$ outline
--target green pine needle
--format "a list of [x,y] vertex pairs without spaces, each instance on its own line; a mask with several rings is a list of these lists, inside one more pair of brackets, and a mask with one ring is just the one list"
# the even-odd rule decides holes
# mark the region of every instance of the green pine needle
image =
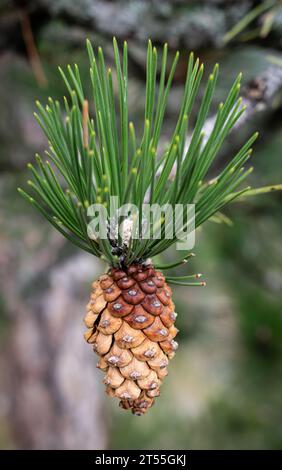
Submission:
[[[48,161],[36,155],[36,166],[27,165],[33,176],[29,184],[32,196],[19,188],[20,194],[39,210],[48,221],[72,242],[82,249],[106,260],[112,265],[116,265],[122,260],[127,264],[159,254],[178,241],[176,237],[166,240],[162,225],[160,239],[131,240],[127,248],[117,253],[116,248],[110,239],[103,240],[90,238],[87,229],[90,219],[86,213],[90,204],[101,203],[108,208],[111,196],[118,196],[120,203],[133,203],[140,209],[148,196],[151,203],[192,204],[196,205],[196,228],[207,220],[231,223],[220,211],[225,206],[236,199],[280,189],[282,185],[254,189],[242,188],[242,184],[252,169],[243,169],[251,154],[251,147],[258,136],[256,132],[211,182],[207,178],[208,173],[231,130],[244,111],[239,98],[241,75],[237,77],[224,103],[219,105],[213,128],[207,139],[203,140],[203,127],[210,112],[218,75],[218,64],[209,76],[197,115],[194,130],[190,127],[191,115],[203,76],[204,67],[191,53],[188,59],[186,80],[178,118],[168,146],[164,151],[159,150],[159,142],[168,98],[179,56],[177,51],[168,74],[167,69],[168,48],[165,44],[161,55],[148,41],[145,103],[143,133],[138,140],[133,123],[129,121],[128,96],[128,62],[126,41],[121,52],[115,38],[113,42],[115,69],[115,74],[106,67],[102,48],[94,51],[88,39],[86,44],[90,63],[90,79],[92,86],[92,97],[86,97],[81,80],[78,66],[68,66],[66,71],[59,70],[70,97],[64,99],[63,106],[49,98],[48,103],[45,107],[36,101],[38,111],[35,116],[49,142]],[[171,284],[204,285],[189,282],[189,275],[178,278],[169,277]],[[168,269],[185,263],[191,255],[190,253],[179,261],[159,268]],[[187,131],[190,135],[190,144],[186,149]],[[158,61],[160,65],[160,76],[157,82]],[[187,228],[188,221],[184,220],[183,229]],[[90,105],[91,116],[88,115],[88,100]],[[116,88],[118,94],[116,103],[115,92]]]

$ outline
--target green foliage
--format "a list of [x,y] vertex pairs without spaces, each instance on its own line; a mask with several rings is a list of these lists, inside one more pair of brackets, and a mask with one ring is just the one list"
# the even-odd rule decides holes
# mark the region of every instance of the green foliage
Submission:
[[224,38],[224,42],[228,43],[239,36],[249,25],[257,19],[261,17],[262,26],[250,32],[240,39],[245,40],[250,38],[252,39],[259,36],[263,38],[267,36],[270,31],[272,27],[275,16],[281,9],[281,0],[264,0],[251,10],[229,31],[225,34]]
[[[168,74],[167,69],[167,44],[163,47],[159,80],[157,81],[158,52],[149,40],[148,47],[144,125],[140,140],[136,138],[134,124],[129,121],[128,98],[128,76],[127,45],[125,41],[121,54],[114,38],[115,77],[118,84],[114,83],[112,70],[106,68],[102,48],[95,53],[89,41],[87,41],[93,97],[93,117],[88,117],[88,103],[81,80],[78,66],[68,66],[66,72],[59,68],[70,97],[64,99],[64,108],[51,98],[45,108],[37,101],[38,114],[34,114],[49,142],[48,161],[36,155],[36,167],[32,164],[28,165],[33,177],[28,183],[32,191],[32,196],[19,188],[20,193],[30,202],[65,236],[76,245],[96,256],[104,258],[112,265],[117,265],[121,259],[115,253],[110,239],[90,239],[87,233],[88,218],[87,210],[90,205],[98,202],[109,208],[110,196],[118,196],[120,204],[129,203],[135,204],[141,210],[146,196],[151,203],[166,204],[196,204],[196,228],[208,219],[225,220],[219,211],[225,206],[240,196],[250,194],[250,186],[242,187],[243,182],[252,170],[243,168],[252,153],[251,147],[258,135],[252,135],[246,143],[212,181],[207,180],[207,175],[226,138],[244,111],[239,95],[241,75],[237,77],[225,101],[219,104],[211,134],[204,136],[203,127],[210,110],[218,75],[218,65],[215,66],[207,81],[194,128],[190,129],[190,115],[201,84],[204,68],[191,52],[188,61],[186,81],[178,118],[169,145],[162,153],[158,148],[169,93],[179,57],[177,52]],[[158,255],[177,241],[176,233],[173,239],[165,240],[164,225],[161,221],[161,239],[131,240],[129,247],[123,247],[122,259],[128,265],[134,261]],[[172,283],[190,284],[186,278],[171,278]],[[114,102],[116,84],[118,92],[118,103]],[[184,220],[184,231],[189,226],[189,220]],[[190,136],[190,143],[186,149],[188,131]],[[180,263],[185,262],[187,255]]]
[[253,291],[250,288],[250,291],[241,293],[240,304],[240,318],[242,331],[246,340],[250,346],[255,346],[263,352],[281,353],[282,323],[281,306],[279,299],[271,298],[270,296],[259,294],[254,295]]

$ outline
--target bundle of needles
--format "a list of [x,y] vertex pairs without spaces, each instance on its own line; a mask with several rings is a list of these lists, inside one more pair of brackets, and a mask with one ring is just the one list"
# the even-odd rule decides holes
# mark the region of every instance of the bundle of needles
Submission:
[[[188,250],[170,264],[162,266],[156,264],[153,259],[180,241],[176,232],[167,240],[164,217],[160,219],[160,238],[133,238],[132,218],[124,219],[123,230],[117,230],[110,219],[106,220],[107,236],[100,238],[89,233],[89,207],[98,203],[107,209],[113,196],[118,197],[119,205],[134,204],[139,210],[139,224],[142,224],[142,208],[144,202],[161,206],[168,204],[172,207],[172,219],[176,214],[176,205],[194,204],[195,210],[194,224],[196,229],[209,220],[223,221],[228,220],[221,211],[227,205],[240,198],[267,192],[274,189],[281,189],[281,185],[253,189],[243,184],[253,169],[245,167],[252,153],[252,146],[258,134],[253,134],[217,175],[210,180],[209,171],[231,131],[244,111],[239,95],[241,75],[236,78],[224,102],[219,104],[210,135],[204,135],[203,128],[210,111],[219,69],[217,64],[207,80],[193,127],[191,115],[200,87],[204,71],[203,64],[191,53],[188,59],[187,74],[178,118],[170,140],[165,149],[159,144],[169,94],[179,57],[178,52],[167,71],[168,48],[165,43],[160,59],[155,47],[148,41],[144,122],[141,132],[136,134],[133,122],[129,121],[128,96],[128,55],[126,41],[121,54],[114,38],[113,42],[115,73],[105,66],[104,54],[101,48],[95,53],[89,41],[87,41],[93,97],[86,97],[78,66],[68,66],[66,72],[59,69],[70,97],[64,99],[64,106],[50,98],[46,107],[37,102],[38,112],[35,116],[49,142],[48,161],[36,155],[36,166],[29,164],[33,179],[28,182],[31,192],[19,191],[57,230],[78,247],[105,261],[108,266],[105,273],[93,283],[85,320],[86,328],[85,338],[99,356],[98,367],[105,372],[104,381],[108,395],[119,398],[121,408],[132,410],[135,415],[143,415],[153,404],[167,371],[169,361],[174,355],[178,345],[175,338],[178,331],[174,324],[177,316],[172,299],[172,291],[169,285],[204,286],[197,273],[180,276],[164,276],[163,272],[186,263],[193,254]],[[182,226],[184,233],[189,227],[189,219],[184,216]]]

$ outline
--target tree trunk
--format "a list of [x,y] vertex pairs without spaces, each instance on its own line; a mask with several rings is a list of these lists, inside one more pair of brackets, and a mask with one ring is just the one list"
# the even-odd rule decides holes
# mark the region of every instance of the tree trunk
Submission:
[[[18,448],[33,449],[100,449],[106,447],[106,435],[104,396],[101,381],[101,376],[97,370],[95,358],[83,338],[84,326],[82,320],[92,277],[102,272],[98,262],[92,257],[80,254],[53,268],[44,277],[43,289],[29,295],[27,300],[18,299],[14,306],[16,317],[13,328],[9,336],[9,361],[6,372],[9,378],[6,384],[8,396],[10,397],[10,421],[14,429]],[[35,285],[34,278],[29,284]]]

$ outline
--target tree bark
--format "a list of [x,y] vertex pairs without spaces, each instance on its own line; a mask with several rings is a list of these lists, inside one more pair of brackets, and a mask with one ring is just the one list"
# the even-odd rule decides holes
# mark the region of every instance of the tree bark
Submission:
[[[18,448],[31,449],[102,449],[106,447],[107,433],[105,418],[106,405],[101,380],[101,376],[96,368],[95,356],[91,352],[83,337],[85,329],[82,320],[92,279],[102,272],[98,262],[86,255],[80,254],[53,268],[44,275],[44,289],[32,294],[27,300],[19,299],[14,303],[15,319],[9,339],[9,362],[6,367],[6,376],[10,378],[6,383],[6,392],[10,399],[10,421],[14,429]],[[36,280],[32,279],[30,283],[36,290]]]

